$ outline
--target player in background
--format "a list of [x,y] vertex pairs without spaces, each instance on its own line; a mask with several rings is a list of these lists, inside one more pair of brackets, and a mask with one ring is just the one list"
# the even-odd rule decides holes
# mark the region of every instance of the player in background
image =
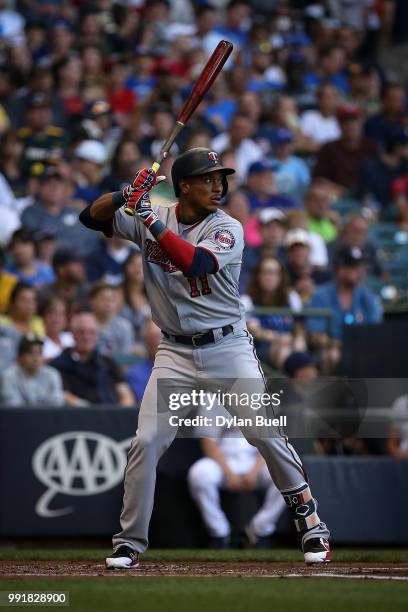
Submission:
[[[244,240],[242,225],[222,210],[221,203],[228,189],[227,176],[235,171],[222,165],[216,152],[203,148],[194,148],[177,157],[172,168],[172,181],[178,201],[168,207],[152,206],[148,193],[158,181],[153,169],[142,169],[123,191],[103,195],[81,213],[80,218],[83,224],[108,236],[116,235],[135,242],[142,250],[145,285],[152,311],[152,318],[162,331],[163,337],[156,356],[154,367],[141,404],[137,431],[128,454],[128,461],[125,473],[123,506],[120,519],[121,531],[113,537],[113,554],[105,560],[108,568],[133,568],[139,565],[139,555],[148,547],[148,528],[153,507],[157,462],[176,436],[177,428],[171,425],[169,412],[159,408],[158,388],[162,380],[175,379],[178,388],[196,390],[205,382],[216,390],[223,387],[236,393],[265,393],[265,381],[254,348],[252,338],[246,328],[244,309],[240,301],[238,286]],[[317,503],[313,497],[300,458],[285,436],[278,431],[265,436],[257,427],[244,427],[242,432],[251,444],[255,445],[264,458],[271,476],[292,513],[306,563],[320,563],[330,561],[329,531],[317,514]],[[254,417],[254,411],[237,403],[226,407],[229,412],[238,417]],[[176,412],[179,417],[185,417],[191,410],[187,407]],[[135,216],[126,215],[123,208],[124,204],[134,210]]]

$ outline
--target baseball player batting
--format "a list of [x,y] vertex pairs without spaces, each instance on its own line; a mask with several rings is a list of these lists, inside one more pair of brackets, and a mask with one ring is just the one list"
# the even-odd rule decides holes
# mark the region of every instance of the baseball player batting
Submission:
[[[142,169],[123,191],[103,195],[80,213],[80,219],[85,226],[110,236],[115,235],[135,242],[142,251],[145,285],[152,311],[152,318],[162,331],[162,338],[140,408],[137,432],[129,450],[124,482],[124,497],[120,520],[121,530],[113,538],[113,553],[105,560],[108,568],[137,568],[140,554],[147,549],[149,524],[153,507],[157,462],[175,438],[177,430],[158,410],[158,380],[173,379],[184,389],[199,389],[204,379],[218,389],[218,379],[234,380],[234,391],[247,392],[249,380],[251,389],[260,393],[265,393],[265,381],[254,347],[253,340],[246,327],[244,309],[240,301],[238,286],[244,242],[242,225],[222,211],[221,202],[228,189],[227,176],[235,170],[223,166],[216,152],[203,148],[194,148],[177,157],[172,168],[172,181],[178,202],[166,207],[152,205],[148,194],[158,180],[153,169]],[[276,485],[292,513],[306,563],[322,563],[330,561],[329,531],[317,514],[317,501],[313,498],[300,458],[284,435],[264,437],[253,428],[243,429],[243,434],[260,452]],[[242,417],[248,417],[248,407],[242,408],[237,403],[229,412]],[[134,208],[135,216],[128,216],[122,206]]]

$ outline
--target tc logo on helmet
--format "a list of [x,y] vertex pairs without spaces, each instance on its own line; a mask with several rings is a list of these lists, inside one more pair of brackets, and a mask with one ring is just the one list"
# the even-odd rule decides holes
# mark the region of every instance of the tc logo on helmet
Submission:
[[212,151],[211,150],[208,154],[208,158],[215,164],[219,162],[218,154],[216,152]]

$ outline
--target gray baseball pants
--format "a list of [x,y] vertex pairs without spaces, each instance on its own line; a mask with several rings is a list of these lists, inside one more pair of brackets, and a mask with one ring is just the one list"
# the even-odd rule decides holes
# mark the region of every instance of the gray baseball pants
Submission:
[[[171,379],[179,383],[183,391],[196,389],[202,385],[208,385],[216,391],[222,387],[224,381],[228,381],[228,387],[237,393],[264,393],[265,383],[254,348],[252,338],[246,328],[245,322],[238,322],[233,332],[214,343],[195,348],[176,343],[169,339],[163,339],[157,353],[152,373],[145,391],[140,410],[137,431],[130,448],[125,472],[123,505],[120,519],[121,531],[113,536],[114,551],[123,544],[140,553],[144,552],[148,546],[148,530],[154,502],[157,463],[174,439],[178,429],[170,424],[168,411],[158,411],[158,380]],[[274,482],[283,495],[287,504],[295,511],[298,505],[302,511],[300,524],[295,517],[295,524],[304,542],[313,537],[329,537],[329,532],[318,516],[310,494],[306,476],[300,458],[286,437],[278,435],[269,437],[260,436],[259,427],[242,427],[242,432],[251,444],[255,445],[263,457]],[[253,417],[254,413],[248,406],[233,405],[225,407],[230,413],[242,418]],[[304,502],[311,499],[309,516],[305,520],[306,507]],[[177,412],[179,417],[187,415],[191,409],[187,407]],[[307,525],[307,529],[299,529],[299,525]]]

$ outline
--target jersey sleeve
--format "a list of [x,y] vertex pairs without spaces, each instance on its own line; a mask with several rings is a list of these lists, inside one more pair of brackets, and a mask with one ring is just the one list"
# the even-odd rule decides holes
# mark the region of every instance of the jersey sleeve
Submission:
[[202,241],[197,244],[197,247],[204,249],[211,254],[217,264],[217,271],[229,264],[235,264],[240,265],[242,260],[242,254],[244,246],[244,238],[242,224],[231,218],[227,218],[216,224],[211,224]]
[[124,211],[122,207],[114,214],[112,227],[114,235],[135,242],[141,249],[142,243],[142,236],[144,229],[144,227],[137,217],[128,215]]

